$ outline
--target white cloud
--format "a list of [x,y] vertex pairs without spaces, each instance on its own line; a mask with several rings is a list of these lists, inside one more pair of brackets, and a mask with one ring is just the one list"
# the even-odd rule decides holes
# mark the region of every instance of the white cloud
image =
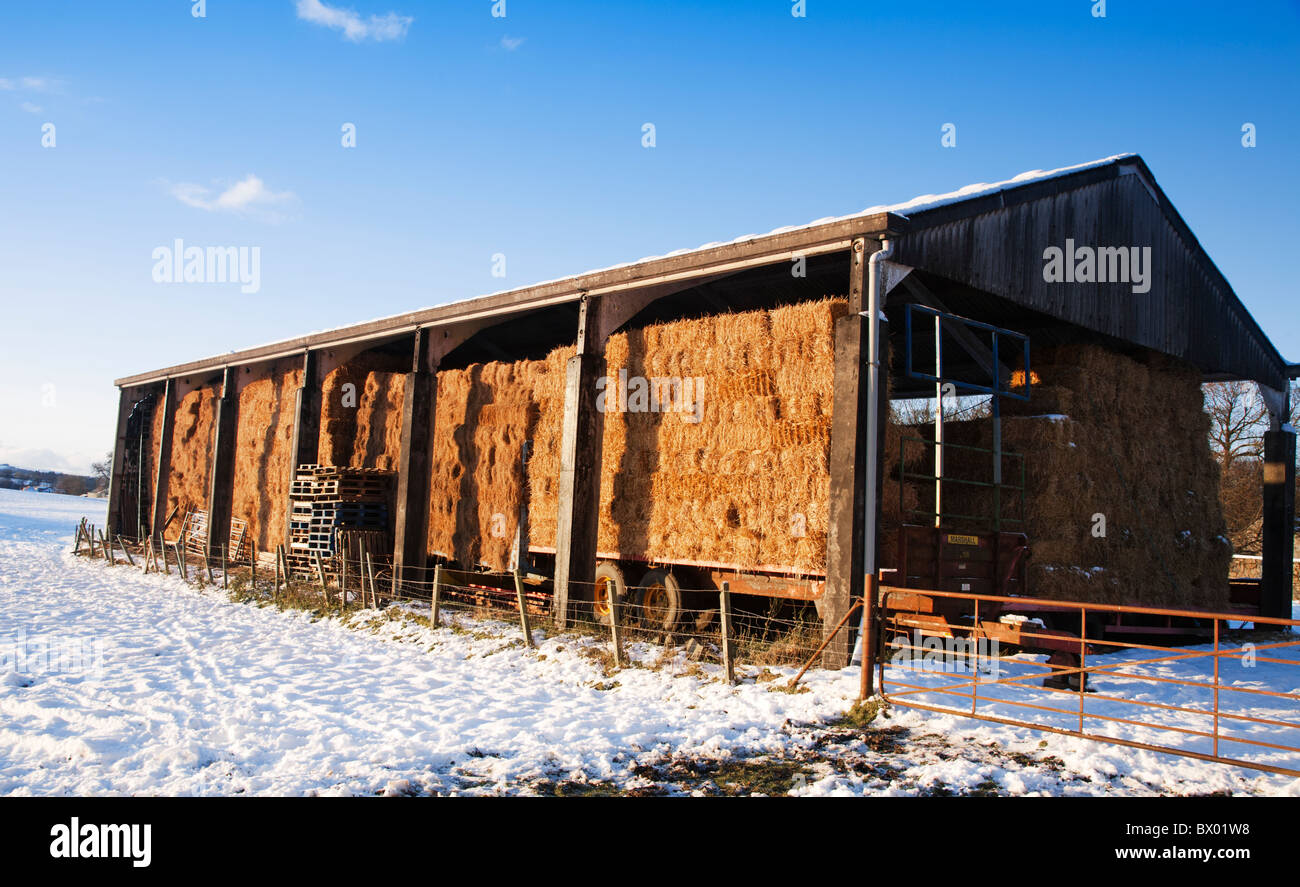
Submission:
[[269,211],[272,207],[283,205],[296,199],[292,192],[274,192],[268,189],[259,177],[250,173],[245,178],[214,195],[213,189],[193,183],[182,183],[171,186],[171,194],[186,205],[207,211],[220,212],[248,213],[278,219],[279,215]]
[[508,51],[515,51],[524,43],[526,38],[514,38],[507,36],[503,36],[500,42],[501,47]]
[[38,114],[42,112],[42,108],[30,102],[25,101],[20,103],[20,107],[23,111],[34,114]]
[[320,0],[296,0],[297,15],[301,19],[342,32],[344,38],[354,42],[361,42],[369,39],[377,42],[404,38],[414,18],[389,12],[384,15],[372,15],[363,20],[360,14],[354,10],[328,6]]
[[23,90],[28,91],[45,92],[53,90],[55,86],[55,82],[43,77],[24,76],[16,79],[0,78],[0,90],[9,91]]

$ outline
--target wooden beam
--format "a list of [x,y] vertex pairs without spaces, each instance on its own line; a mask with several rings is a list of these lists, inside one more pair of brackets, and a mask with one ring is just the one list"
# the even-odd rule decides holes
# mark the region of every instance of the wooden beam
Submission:
[[1293,586],[1293,568],[1295,529],[1295,489],[1296,433],[1291,431],[1267,431],[1264,435],[1264,457],[1261,616],[1291,619]]
[[823,637],[831,639],[823,652],[823,666],[830,669],[839,669],[848,664],[850,651],[848,634],[833,632],[854,600],[862,596],[864,586],[865,478],[864,466],[867,428],[867,406],[866,349],[868,345],[868,318],[860,312],[864,303],[868,262],[865,248],[858,249],[856,244],[851,254],[850,305],[857,310],[836,320],[833,380],[833,409],[829,456],[830,484],[826,587],[822,600]]
[[580,304],[576,355],[567,362],[562,430],[554,584],[554,617],[557,628],[565,628],[574,601],[586,593],[583,587],[594,583],[597,554],[603,425],[603,417],[596,408],[598,378],[603,370],[602,340],[598,334],[600,325],[598,301],[584,296]]
[[106,532],[110,535],[121,533],[123,516],[121,506],[124,489],[123,478],[124,457],[127,443],[126,436],[127,424],[135,398],[132,389],[123,387],[119,392],[119,405],[113,451],[109,464],[108,510],[106,524]]
[[175,406],[177,398],[175,380],[167,379],[160,397],[161,401],[156,408],[163,411],[162,427],[156,450],[155,470],[150,529],[151,535],[159,534],[163,531],[167,515]]
[[227,546],[229,542],[232,511],[234,462],[235,458],[239,399],[236,380],[237,368],[227,367],[223,372],[221,397],[216,401],[215,434],[212,451],[206,535],[207,551]]
[[[310,350],[303,353],[302,377],[301,384],[296,393],[292,433],[289,490],[301,464],[315,464],[318,458],[321,411],[321,381],[319,375],[319,358],[317,352]],[[284,544],[286,551],[290,550],[292,538],[290,523],[292,494],[290,492],[284,504],[286,520]]]
[[414,337],[411,370],[405,377],[396,498],[393,575],[393,593],[396,598],[404,581],[419,580],[426,563],[430,500],[430,480],[437,391],[436,357],[431,364],[429,330],[417,329]]

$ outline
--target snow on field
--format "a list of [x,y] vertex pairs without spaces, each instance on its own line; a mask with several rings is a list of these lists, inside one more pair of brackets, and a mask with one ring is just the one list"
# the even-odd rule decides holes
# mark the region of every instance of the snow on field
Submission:
[[[597,641],[568,635],[540,638],[536,651],[524,650],[511,623],[456,616],[456,627],[433,630],[398,609],[354,615],[350,623],[229,600],[221,592],[69,555],[73,526],[83,514],[102,524],[103,501],[0,490],[0,794],[529,794],[603,786],[640,793],[716,790],[735,774],[777,772],[794,794],[1140,794],[1221,792],[1300,795],[1300,780],[961,718],[895,708],[865,731],[831,724],[857,696],[857,670],[811,673],[806,693],[777,692],[780,681],[756,681],[753,667],[735,689],[717,680],[718,667],[625,668],[609,676],[589,654]],[[1278,689],[1276,672],[1260,668],[1249,680]]]

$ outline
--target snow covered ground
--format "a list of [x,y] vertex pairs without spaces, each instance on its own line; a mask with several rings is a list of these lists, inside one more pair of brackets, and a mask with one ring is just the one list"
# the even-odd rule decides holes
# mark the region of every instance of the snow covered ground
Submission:
[[[787,693],[752,667],[734,689],[719,682],[715,666],[629,667],[608,675],[592,653],[596,640],[571,636],[541,637],[535,651],[522,647],[515,624],[455,617],[455,626],[433,630],[400,609],[354,615],[349,622],[244,603],[167,578],[69,555],[73,526],[83,514],[102,524],[103,501],[0,490],[0,794],[430,794],[739,792],[788,789],[795,794],[1185,794],[1215,792],[1300,795],[1300,780],[961,718],[896,708],[864,730],[834,724],[856,697],[858,671],[810,673],[807,692]],[[1300,683],[1300,668],[1261,666],[1230,679],[1292,693]],[[1173,691],[1155,690],[1153,698],[1172,704],[1200,704]],[[1276,717],[1298,720],[1296,711],[1269,704]],[[1300,768],[1300,751],[1273,758]],[[648,662],[657,651],[641,647],[638,655]]]

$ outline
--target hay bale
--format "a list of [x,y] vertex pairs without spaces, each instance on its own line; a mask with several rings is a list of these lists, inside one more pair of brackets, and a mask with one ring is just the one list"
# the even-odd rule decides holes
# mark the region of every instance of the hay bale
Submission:
[[[637,559],[714,561],[752,568],[774,564],[814,573],[824,570],[828,523],[830,427],[833,406],[834,322],[848,310],[843,299],[825,299],[777,308],[665,323],[615,334],[606,343],[603,375],[609,380],[603,424],[598,547],[602,551]],[[576,349],[563,346],[542,360],[483,364],[438,373],[429,550],[467,564],[503,566],[516,530],[516,515],[522,496],[518,463],[524,439],[533,441],[529,465],[530,545],[539,548],[555,547],[565,370]],[[678,380],[663,387],[660,411],[624,410],[618,394],[621,372],[632,387],[636,378]],[[887,531],[899,523],[899,489],[895,479],[884,480]],[[892,422],[887,434],[887,456],[898,451],[899,430]]]
[[257,376],[240,373],[238,394],[239,402],[233,482],[232,515],[248,522],[248,539],[262,551],[272,550],[284,540],[286,531],[286,503],[291,479],[293,426],[297,390],[301,386],[302,374],[300,361],[291,358],[275,363]]
[[[1232,556],[1219,501],[1217,470],[1207,442],[1208,418],[1204,413],[1199,374],[1192,368],[1160,355],[1127,356],[1094,346],[1073,345],[1036,352],[1033,370],[1041,378],[1028,403],[1005,403],[1002,441],[1007,451],[1026,455],[1025,530],[1032,550],[1028,588],[1032,595],[1062,599],[1220,610],[1228,605],[1227,571]],[[990,517],[988,493],[952,485],[945,487],[945,507]],[[946,465],[951,476],[991,479],[989,458],[954,450]],[[947,441],[991,447],[990,420],[947,424]],[[1106,536],[1093,536],[1094,514],[1105,514]]]
[[206,385],[188,392],[178,403],[175,414],[169,476],[167,512],[178,508],[177,517],[167,529],[167,538],[172,541],[178,540],[185,513],[195,510],[207,511],[210,480],[210,463],[216,428],[215,421],[215,406],[220,393],[220,385]]

